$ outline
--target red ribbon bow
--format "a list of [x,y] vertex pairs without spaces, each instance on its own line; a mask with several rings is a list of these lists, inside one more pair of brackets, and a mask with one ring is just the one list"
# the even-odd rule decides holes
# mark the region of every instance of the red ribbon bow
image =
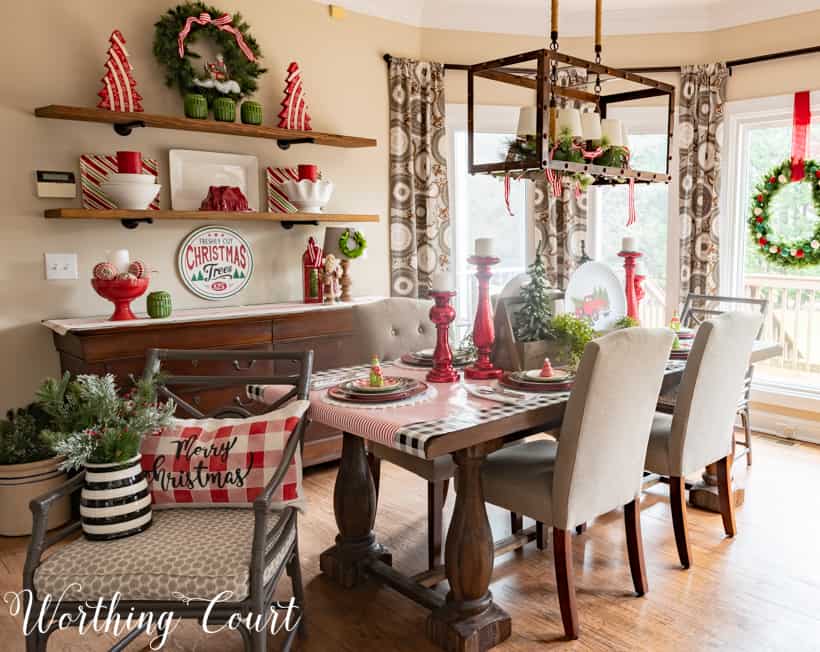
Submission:
[[810,101],[810,94],[808,90],[795,93],[794,100],[793,126],[791,159],[791,181],[801,181],[805,175],[804,163],[807,152],[807,148],[811,118]]
[[178,38],[178,49],[180,58],[185,57],[185,49],[184,42],[191,30],[194,23],[202,26],[212,24],[220,30],[233,34],[236,40],[238,46],[248,60],[254,62],[256,61],[256,57],[245,42],[240,31],[232,25],[232,17],[226,13],[219,17],[214,19],[208,13],[204,12],[197,17],[192,16],[188,17],[183,28],[179,33]]

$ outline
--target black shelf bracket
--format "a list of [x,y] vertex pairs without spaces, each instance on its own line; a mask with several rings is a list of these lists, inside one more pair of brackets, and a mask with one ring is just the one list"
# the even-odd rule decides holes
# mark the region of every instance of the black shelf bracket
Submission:
[[153,218],[126,218],[120,220],[123,227],[130,230],[136,229],[140,224],[153,224]]
[[307,225],[318,226],[319,222],[317,220],[303,221],[292,221],[284,220],[279,223],[285,230],[290,230],[296,225]]
[[119,123],[114,123],[113,128],[116,133],[121,136],[127,136],[131,134],[134,128],[143,128],[146,126],[144,121],[140,120],[136,120],[131,122]]
[[283,150],[289,149],[292,144],[315,144],[315,138],[311,137],[304,137],[306,138],[282,139],[277,139],[277,143],[279,148]]

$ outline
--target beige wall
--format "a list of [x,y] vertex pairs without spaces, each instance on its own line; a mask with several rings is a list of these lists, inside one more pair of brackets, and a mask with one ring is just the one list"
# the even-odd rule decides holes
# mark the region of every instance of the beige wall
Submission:
[[[262,78],[257,99],[263,102],[270,121],[281,98],[283,70],[292,59],[302,66],[316,129],[379,138],[378,149],[346,150],[298,145],[285,153],[268,141],[146,129],[125,140],[101,125],[34,119],[33,107],[53,103],[94,105],[110,30],[116,26],[124,32],[145,106],[154,113],[181,114],[181,101],[175,90],[166,88],[150,50],[154,23],[172,0],[142,0],[135,2],[30,0],[16,5],[0,49],[8,70],[0,104],[0,132],[4,149],[0,164],[4,201],[0,207],[0,307],[1,410],[26,403],[41,378],[59,371],[50,335],[38,322],[44,318],[101,314],[110,310],[109,304],[96,296],[87,285],[91,267],[109,249],[126,247],[157,270],[151,287],[171,290],[176,308],[206,305],[182,288],[174,270],[174,254],[181,239],[197,223],[160,223],[128,232],[117,223],[45,221],[42,210],[67,204],[65,200],[40,200],[34,195],[33,172],[37,169],[76,170],[78,155],[133,147],[161,161],[164,205],[168,206],[167,149],[185,148],[254,154],[262,166],[317,162],[338,187],[330,209],[381,214],[381,224],[365,227],[371,247],[368,259],[354,264],[354,294],[383,294],[389,292],[387,158],[388,112],[383,52],[466,64],[542,46],[543,39],[413,28],[350,13],[344,22],[330,21],[325,6],[305,0],[233,0],[219,7],[242,12],[260,44],[269,73]],[[607,38],[604,59],[614,65],[644,65],[710,61],[815,44],[819,12],[708,34],[681,34]],[[281,301],[300,297],[299,257],[308,234],[321,237],[322,230],[302,226],[287,233],[277,225],[235,223],[254,245],[257,267],[251,284],[233,303]],[[817,56],[739,69],[729,83],[730,99],[771,95],[820,86]],[[80,281],[44,281],[43,252],[78,252]],[[465,102],[466,81],[463,73],[447,73],[448,102]],[[587,39],[565,39],[561,49],[584,57],[592,50]]]

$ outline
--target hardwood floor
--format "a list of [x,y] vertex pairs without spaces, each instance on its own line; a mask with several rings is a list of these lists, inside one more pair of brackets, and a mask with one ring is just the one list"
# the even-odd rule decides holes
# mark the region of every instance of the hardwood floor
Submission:
[[[755,463],[747,472],[744,462],[735,467],[736,480],[746,486],[746,502],[736,513],[738,536],[726,539],[721,516],[692,508],[687,511],[693,565],[687,572],[680,567],[672,525],[667,485],[656,485],[647,490],[641,502],[641,519],[649,592],[642,598],[634,597],[621,510],[591,522],[585,534],[571,537],[581,635],[579,641],[565,642],[556,592],[552,550],[538,551],[534,542],[523,549],[497,558],[491,588],[498,603],[513,616],[513,637],[495,649],[505,652],[560,648],[575,650],[820,650],[820,458],[820,447],[804,444],[789,446],[769,438],[755,437]],[[371,584],[345,592],[318,574],[318,554],[331,544],[337,532],[331,506],[335,466],[307,471],[304,483],[311,503],[300,522],[300,544],[309,615],[309,638],[300,644],[303,651],[436,651],[424,638],[425,611],[391,590]],[[381,541],[391,549],[395,566],[408,573],[427,569],[426,482],[389,464],[383,464],[376,530]],[[240,635],[229,632],[206,636],[195,622],[178,627],[165,650],[192,652],[241,652]],[[19,590],[27,540],[0,538],[0,593]],[[73,631],[54,634],[48,647],[51,652],[102,651],[112,643],[93,634],[81,638]],[[19,622],[8,615],[8,607],[0,602],[0,650],[24,650]],[[509,534],[510,515],[491,507],[491,520],[496,539]],[[128,651],[149,650],[144,636],[130,645]],[[454,499],[447,497],[448,518]]]

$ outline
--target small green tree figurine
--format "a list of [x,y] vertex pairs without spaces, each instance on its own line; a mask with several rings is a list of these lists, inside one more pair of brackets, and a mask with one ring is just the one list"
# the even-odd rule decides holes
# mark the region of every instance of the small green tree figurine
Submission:
[[520,295],[525,303],[515,315],[513,325],[516,339],[521,342],[531,342],[545,340],[550,334],[549,326],[552,315],[551,309],[552,293],[546,275],[546,270],[542,256],[542,243],[539,243],[534,260],[528,268],[530,282],[521,288]]

